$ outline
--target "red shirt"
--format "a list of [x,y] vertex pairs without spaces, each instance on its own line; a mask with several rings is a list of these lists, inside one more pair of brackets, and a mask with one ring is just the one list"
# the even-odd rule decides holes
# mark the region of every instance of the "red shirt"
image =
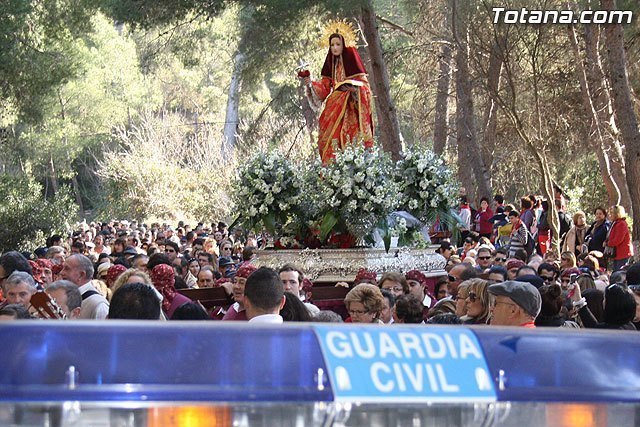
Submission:
[[534,321],[530,321],[520,325],[520,327],[529,328],[536,328]]
[[614,247],[616,248],[616,254],[613,260],[620,260],[630,258],[634,253],[630,233],[625,219],[617,219],[613,224],[608,239],[607,246]]

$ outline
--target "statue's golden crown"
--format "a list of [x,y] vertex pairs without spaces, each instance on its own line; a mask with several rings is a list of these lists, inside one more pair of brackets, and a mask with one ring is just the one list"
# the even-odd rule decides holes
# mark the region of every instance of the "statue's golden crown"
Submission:
[[328,22],[325,26],[323,30],[319,41],[319,45],[324,48],[328,47],[329,37],[333,34],[340,34],[344,38],[346,47],[356,47],[358,36],[351,22],[349,22],[344,19],[340,20],[336,19]]

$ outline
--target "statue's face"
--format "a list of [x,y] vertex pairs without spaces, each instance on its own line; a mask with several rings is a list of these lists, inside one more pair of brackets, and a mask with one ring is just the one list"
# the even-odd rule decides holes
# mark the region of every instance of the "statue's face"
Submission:
[[343,51],[343,46],[342,41],[339,37],[335,37],[330,40],[330,45],[331,53],[335,56],[339,56],[341,55]]

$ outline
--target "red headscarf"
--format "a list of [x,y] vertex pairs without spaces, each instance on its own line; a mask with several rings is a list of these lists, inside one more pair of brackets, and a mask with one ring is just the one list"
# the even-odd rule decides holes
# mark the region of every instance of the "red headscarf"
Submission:
[[249,277],[253,272],[257,270],[257,267],[254,265],[249,263],[245,263],[240,266],[240,267],[237,272],[236,271],[235,277],[245,278],[245,279]]
[[109,288],[112,287],[118,277],[128,269],[124,266],[119,264],[115,264],[110,267],[107,271],[106,283]]
[[150,276],[153,284],[156,288],[163,296],[162,305],[163,311],[167,312],[171,306],[171,305],[176,294],[175,285],[175,272],[172,266],[164,264],[158,264],[152,270]]
[[377,274],[374,272],[369,271],[364,268],[360,268],[354,280],[354,284],[358,284],[361,282],[366,282],[371,281],[374,283],[372,284],[377,284]]
[[34,261],[30,260],[28,260],[29,265],[31,266],[32,272],[32,276],[37,283],[41,285],[43,284],[42,273],[43,273],[43,269],[39,264]]
[[[339,33],[338,35],[342,41],[343,46],[342,59],[346,78],[350,78],[359,74],[366,74],[366,70],[357,51],[357,49],[353,47],[346,47],[344,39]],[[323,66],[321,73],[322,76],[332,79],[334,78],[333,74],[335,57],[331,52],[331,48],[329,47],[328,53]],[[336,37],[333,34],[330,39]]]
[[47,269],[52,269],[53,265],[53,263],[48,259],[42,259],[40,258],[35,260],[35,261],[42,269],[49,268]]
[[428,284],[428,280],[426,276],[421,272],[418,270],[412,270],[408,272],[405,275],[406,280],[413,280],[418,282],[422,284],[422,285],[426,285]]

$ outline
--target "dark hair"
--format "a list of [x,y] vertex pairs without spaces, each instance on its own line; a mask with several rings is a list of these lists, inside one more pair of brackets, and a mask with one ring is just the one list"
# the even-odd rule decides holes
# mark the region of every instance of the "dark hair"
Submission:
[[0,315],[13,316],[16,320],[21,319],[30,319],[32,318],[27,308],[22,304],[10,304],[0,308]]
[[489,200],[488,197],[483,197],[480,199],[480,203],[484,202],[483,201],[487,202],[487,204],[489,204]]
[[470,231],[467,237],[471,239],[473,243],[478,243],[480,239],[480,234],[474,231]]
[[544,212],[547,212],[549,208],[549,204],[547,200],[542,200],[540,204]]
[[131,263],[128,259],[123,256],[121,256],[116,259],[113,264],[116,265],[121,265],[127,268],[127,269],[131,268]]
[[177,289],[187,289],[188,287],[187,283],[186,282],[181,275],[177,274],[179,275],[175,275],[175,279],[174,288]]
[[460,198],[461,203],[466,204],[468,201],[468,199],[466,195],[461,195]]
[[80,250],[81,253],[84,253],[86,246],[84,242],[79,240],[77,240],[72,243],[71,247]]
[[598,322],[600,323],[604,321],[604,310],[603,306],[604,296],[604,292],[598,289],[586,289],[582,294],[586,301],[589,309]]
[[167,255],[161,252],[157,252],[150,256],[147,264],[147,268],[150,272],[155,266],[162,264],[165,264],[171,266],[173,265],[167,256]]
[[492,255],[495,257],[498,253],[505,255],[508,255],[508,251],[507,249],[502,247],[495,250]]
[[547,316],[554,316],[560,313],[563,305],[564,299],[562,295],[562,290],[559,285],[556,284],[544,285],[538,289],[541,295],[541,308],[540,315]]
[[170,320],[208,320],[209,318],[207,312],[203,309],[201,305],[196,302],[186,302],[177,308],[174,312]]
[[593,212],[596,214],[598,210],[602,211],[604,214],[606,219],[607,215],[607,211],[604,207],[600,206],[596,207]]
[[514,254],[513,258],[518,259],[524,262],[526,262],[528,258],[528,256],[525,250],[523,249],[517,249]]
[[185,236],[187,241],[193,240],[196,235],[194,231],[188,231]]
[[343,48],[345,43],[344,38],[341,34],[337,33],[332,33],[329,37],[329,43],[331,43],[331,40],[335,38],[339,38],[342,42],[343,44]]
[[428,319],[426,323],[433,324],[462,324],[461,320],[456,314],[452,313],[443,313],[432,316]]
[[251,305],[263,310],[272,310],[280,305],[284,292],[284,287],[278,273],[273,269],[266,267],[260,267],[247,278],[244,294],[246,299],[248,299]]
[[554,275],[554,279],[556,279],[559,275],[560,271],[558,266],[554,264],[548,263],[543,263],[538,266],[537,274],[539,275],[541,274],[543,270],[550,271],[552,271]]
[[448,285],[448,281],[447,277],[445,277],[445,281],[441,280],[437,281],[434,287],[434,295],[436,298],[437,299],[438,298],[438,294],[440,290],[444,285],[445,289]]
[[498,203],[503,204],[504,202],[504,197],[502,195],[498,194],[497,193],[494,197],[494,201],[496,201]]
[[510,211],[509,210],[508,216],[511,217],[520,217],[520,215],[518,211],[514,209]]
[[386,289],[381,289],[381,292],[383,296],[387,299],[389,306],[390,309],[394,307],[396,301],[396,297],[393,293]]
[[32,269],[27,259],[20,253],[16,251],[10,251],[0,256],[0,265],[4,270],[5,274],[7,277],[15,271],[22,271],[27,273],[31,275],[33,274]]
[[531,209],[533,205],[533,204],[532,200],[528,197],[524,197],[522,198],[521,199],[521,207],[524,209]]
[[297,272],[298,274],[298,281],[300,285],[301,285],[304,279],[304,274],[300,268],[296,265],[289,263],[288,263],[284,265],[278,270],[278,273],[287,272]]
[[605,293],[604,322],[608,324],[620,326],[632,321],[634,319],[636,310],[636,303],[635,299],[625,286],[614,284],[607,286]]
[[299,297],[289,292],[284,292],[285,298],[285,303],[280,311],[280,315],[282,316],[284,321],[309,322],[313,320],[308,310],[304,304],[299,298]]
[[252,256],[257,252],[257,248],[253,246],[248,246],[243,249],[242,254],[242,259],[243,261],[247,261],[251,260]]
[[202,251],[198,253],[197,257],[204,256],[206,256],[207,260],[209,263],[213,263],[213,255],[210,253],[203,251]]
[[488,270],[488,274],[501,274],[503,277],[503,281],[507,281],[507,269],[503,266],[498,265],[494,265]]
[[114,248],[116,244],[117,245],[121,245],[123,249],[122,249],[124,252],[124,248],[127,246],[126,241],[124,238],[120,237],[114,241]]
[[629,285],[640,285],[640,262],[631,265],[627,268],[626,273],[626,284]]
[[417,297],[411,294],[399,296],[396,300],[395,308],[396,316],[400,319],[404,321],[404,323],[411,323],[415,324],[423,322],[423,304]]
[[178,252],[179,254],[179,245],[173,241],[171,240],[165,240],[164,243],[165,246],[169,246],[173,248],[177,254]]
[[158,320],[160,315],[160,301],[155,290],[149,286],[142,283],[127,283],[117,289],[111,298],[108,317],[110,319],[126,319],[149,320]]

